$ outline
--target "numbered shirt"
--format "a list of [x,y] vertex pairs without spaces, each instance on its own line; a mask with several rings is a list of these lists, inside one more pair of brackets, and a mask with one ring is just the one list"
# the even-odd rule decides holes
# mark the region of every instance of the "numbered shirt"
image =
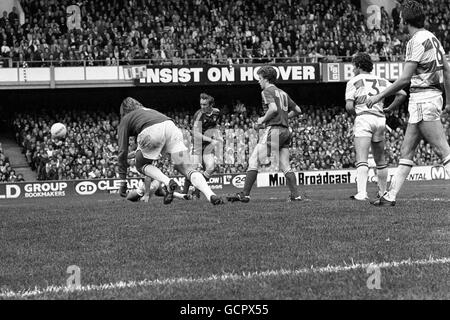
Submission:
[[346,91],[346,100],[353,100],[355,103],[355,110],[357,115],[366,114],[371,114],[382,117],[385,117],[383,110],[384,106],[384,102],[383,100],[376,104],[372,108],[368,108],[366,102],[369,97],[376,95],[382,92],[392,84],[386,79],[370,74],[361,74],[351,79],[347,84]]
[[277,112],[275,116],[267,122],[267,126],[282,126],[287,128],[289,127],[288,120],[288,113],[296,107],[296,103],[290,98],[288,94],[274,85],[270,85],[262,91],[262,95],[263,107],[266,111],[270,103],[275,103],[277,108]]
[[420,30],[414,34],[407,44],[406,55],[405,62],[416,62],[418,63],[416,71],[411,80],[411,99],[426,100],[442,94],[444,90],[443,64],[445,56],[445,52],[439,40],[430,32],[426,30]]

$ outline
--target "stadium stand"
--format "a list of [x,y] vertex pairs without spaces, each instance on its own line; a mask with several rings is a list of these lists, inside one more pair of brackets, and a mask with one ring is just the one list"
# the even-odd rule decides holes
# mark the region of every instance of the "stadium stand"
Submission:
[[[353,53],[364,51],[370,53],[375,61],[401,60],[408,35],[399,27],[398,9],[390,17],[383,9],[380,29],[368,30],[359,8],[351,0],[272,0],[238,1],[206,0],[184,1],[172,0],[157,2],[147,0],[107,1],[81,0],[77,2],[81,9],[81,30],[68,30],[66,19],[66,9],[73,1],[61,0],[38,1],[22,0],[21,4],[26,16],[25,24],[19,25],[17,15],[10,13],[0,19],[0,34],[1,56],[15,62],[9,65],[36,67],[54,65],[60,66],[87,65],[145,64],[248,63],[275,62],[332,62],[348,60]],[[424,0],[425,8],[433,17],[426,26],[439,37],[446,51],[450,50],[449,21],[450,5],[448,1]]]
[[3,182],[17,182],[24,181],[24,178],[22,174],[18,173],[16,173],[16,171],[11,165],[9,157],[6,156],[4,152],[2,143],[0,141],[0,183]]
[[[87,112],[73,111],[62,114],[45,112],[35,116],[28,114],[16,114],[14,124],[17,142],[21,145],[31,168],[37,172],[39,180],[80,179],[109,178],[116,177],[117,145],[117,128],[119,121],[118,114],[111,112]],[[349,116],[341,106],[301,106],[305,113],[303,117],[292,122],[293,134],[291,165],[294,170],[344,169],[354,167],[355,156],[352,132],[354,116]],[[235,148],[230,148],[231,144],[224,143],[224,164],[218,166],[218,173],[235,173],[245,171],[251,146],[250,135],[257,118],[257,109],[237,103],[233,109],[222,108],[223,114],[219,127],[225,140],[231,136]],[[407,118],[405,113],[397,111],[394,116],[401,119],[399,126],[386,133],[386,154],[390,165],[397,165],[400,147],[403,140],[405,122]],[[439,163],[439,159],[428,144],[422,141],[415,159],[416,165],[431,165]],[[190,129],[193,112],[179,111],[167,113],[181,128],[185,129],[185,143],[190,146],[188,133]],[[67,124],[68,134],[66,140],[57,142],[51,140],[49,130],[55,119]],[[170,164],[170,160],[162,157],[161,162],[164,166],[163,172],[169,175],[176,175],[177,173]],[[239,147],[234,137],[238,134],[244,134],[245,144]],[[132,159],[130,160],[129,177],[138,176]],[[450,135],[450,118],[441,118],[446,131]],[[137,146],[132,140],[130,151]],[[273,166],[270,170],[277,169]]]
[[[244,63],[287,62],[326,62],[349,61],[352,54],[361,51],[369,52],[375,61],[401,60],[407,38],[406,33],[400,28],[398,10],[394,10],[391,18],[384,10],[380,29],[368,30],[360,10],[355,4],[359,1],[341,0],[259,0],[251,1],[208,0],[155,2],[150,0],[108,1],[81,0],[77,2],[81,9],[81,30],[68,30],[66,8],[74,2],[66,0],[52,0],[44,1],[22,0],[21,4],[26,16],[25,24],[19,25],[17,14],[10,12],[3,13],[0,22],[1,57],[30,67],[88,65],[108,65],[142,63],[150,64]],[[80,179],[115,176],[117,144],[116,140],[118,117],[115,113],[73,111],[66,114],[41,113],[37,116],[26,114],[17,115],[14,124],[17,141],[23,149],[30,167],[37,172],[39,180],[58,179]],[[296,170],[336,169],[354,167],[354,154],[351,128],[354,120],[338,106],[301,106],[306,115],[293,123],[294,133],[292,168]],[[449,23],[450,5],[448,1],[423,0],[426,10],[432,13],[426,27],[438,36],[447,53],[450,49]],[[224,134],[248,131],[256,122],[256,108],[237,104],[233,110],[225,110],[221,128]],[[245,170],[249,149],[233,150],[225,146],[224,154],[228,163],[219,167],[219,172],[239,172]],[[396,164],[403,135],[401,125],[387,134],[387,153],[390,164]],[[49,128],[55,119],[68,124],[68,139],[63,143],[56,144],[50,139]],[[435,164],[438,160],[429,145],[421,143],[416,164]],[[187,131],[190,127],[192,114],[187,111],[168,114]],[[176,173],[164,158],[166,174]],[[398,114],[401,124],[405,122],[406,114]],[[443,122],[449,135],[449,122],[446,117]],[[131,164],[131,176],[135,169]],[[4,175],[0,179],[10,179]]]

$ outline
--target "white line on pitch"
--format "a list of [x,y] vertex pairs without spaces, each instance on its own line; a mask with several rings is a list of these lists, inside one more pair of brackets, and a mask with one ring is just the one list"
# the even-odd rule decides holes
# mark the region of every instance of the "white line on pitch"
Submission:
[[413,198],[409,199],[404,199],[404,201],[424,201],[441,202],[450,202],[450,199],[446,198]]
[[226,273],[219,275],[212,275],[208,277],[192,278],[183,277],[151,280],[133,281],[122,281],[114,283],[99,285],[88,285],[75,288],[70,288],[62,286],[51,286],[44,288],[37,288],[20,291],[0,290],[0,298],[23,298],[36,296],[44,294],[99,291],[118,289],[159,286],[168,286],[176,284],[193,284],[213,282],[239,281],[246,280],[287,276],[295,276],[305,274],[311,274],[315,273],[322,274],[335,273],[361,269],[367,269],[369,266],[381,268],[397,268],[403,266],[413,266],[443,264],[450,264],[450,258],[433,258],[431,257],[427,259],[417,260],[411,260],[411,259],[399,261],[376,263],[355,263],[338,266],[314,267],[291,270],[283,269],[258,272],[244,272],[239,274],[233,273]]

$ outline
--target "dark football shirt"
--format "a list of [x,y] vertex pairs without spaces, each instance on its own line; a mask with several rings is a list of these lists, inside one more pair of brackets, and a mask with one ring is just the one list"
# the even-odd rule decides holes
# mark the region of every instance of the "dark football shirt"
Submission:
[[119,152],[118,156],[119,174],[120,179],[126,179],[126,176],[128,164],[127,160],[129,143],[129,137],[134,136],[138,136],[141,131],[148,127],[171,119],[165,115],[153,109],[147,108],[143,108],[136,110],[129,113],[122,118],[118,128],[118,138]]

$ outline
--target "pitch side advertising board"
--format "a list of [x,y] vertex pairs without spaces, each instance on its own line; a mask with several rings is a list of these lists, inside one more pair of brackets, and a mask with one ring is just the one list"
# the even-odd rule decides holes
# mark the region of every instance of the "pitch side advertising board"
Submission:
[[[324,185],[345,184],[356,183],[356,169],[349,169],[347,170],[313,171],[295,172],[298,185]],[[418,166],[412,168],[407,180],[412,181],[446,180],[450,179],[443,166]],[[257,187],[274,187],[287,185],[283,173],[259,173],[257,179]],[[376,171],[372,167],[369,171],[368,182],[377,182]],[[388,168],[388,183],[392,178],[396,172],[396,168]]]
[[[44,198],[59,198],[71,196],[91,196],[100,194],[117,193],[120,186],[121,180],[117,179],[96,179],[94,180],[52,181],[24,182],[18,183],[8,183],[0,184],[0,200],[11,199]],[[296,172],[297,185],[328,185],[356,183],[356,169],[350,169],[348,170],[312,171]],[[221,194],[238,192],[243,189],[245,182],[245,173],[240,173],[236,174],[224,174],[212,176],[208,181],[210,188]],[[450,179],[443,166],[420,166],[413,167],[407,179],[411,181],[446,180]],[[258,174],[257,183],[257,187],[273,187],[284,186],[286,183],[285,178],[283,173],[276,173],[262,172]],[[141,178],[128,179],[128,189],[136,189],[142,180]],[[372,167],[369,171],[368,182],[376,182],[376,172]],[[390,181],[395,174],[396,168],[389,168],[388,173],[388,181]],[[184,186],[185,178],[179,176],[174,178],[180,186]]]
[[[258,78],[257,72],[262,65],[252,64],[246,65],[215,65],[193,66],[147,66],[146,73],[146,77],[136,81],[136,85],[232,85],[247,84],[256,82]],[[318,63],[312,64],[276,64],[272,65],[278,72],[277,83],[308,83],[320,81],[320,68]]]
[[[353,71],[353,67],[352,63],[348,62],[349,63],[322,63],[322,82],[346,82],[355,76]],[[391,81],[395,81],[402,73],[404,64],[404,62],[378,62],[374,64],[372,74],[385,78]]]
[[[44,198],[60,198],[70,196],[91,196],[100,194],[117,193],[120,187],[121,180],[117,179],[93,179],[90,180],[54,181],[20,182],[21,183],[8,183],[0,184],[0,200],[9,199]],[[245,180],[245,174],[224,174],[222,175],[215,175],[210,178],[208,182],[210,186],[213,190],[218,190],[225,193],[230,192],[236,192],[243,188]],[[136,189],[143,179],[139,178],[128,179],[128,189]],[[185,177],[174,177],[180,186],[184,185]]]
[[[322,82],[347,82],[355,76],[353,70],[354,68],[351,62],[346,62],[342,63],[321,63],[322,73]],[[375,62],[372,74],[385,78],[391,81],[395,81],[399,78],[403,71],[404,66],[404,62]]]

